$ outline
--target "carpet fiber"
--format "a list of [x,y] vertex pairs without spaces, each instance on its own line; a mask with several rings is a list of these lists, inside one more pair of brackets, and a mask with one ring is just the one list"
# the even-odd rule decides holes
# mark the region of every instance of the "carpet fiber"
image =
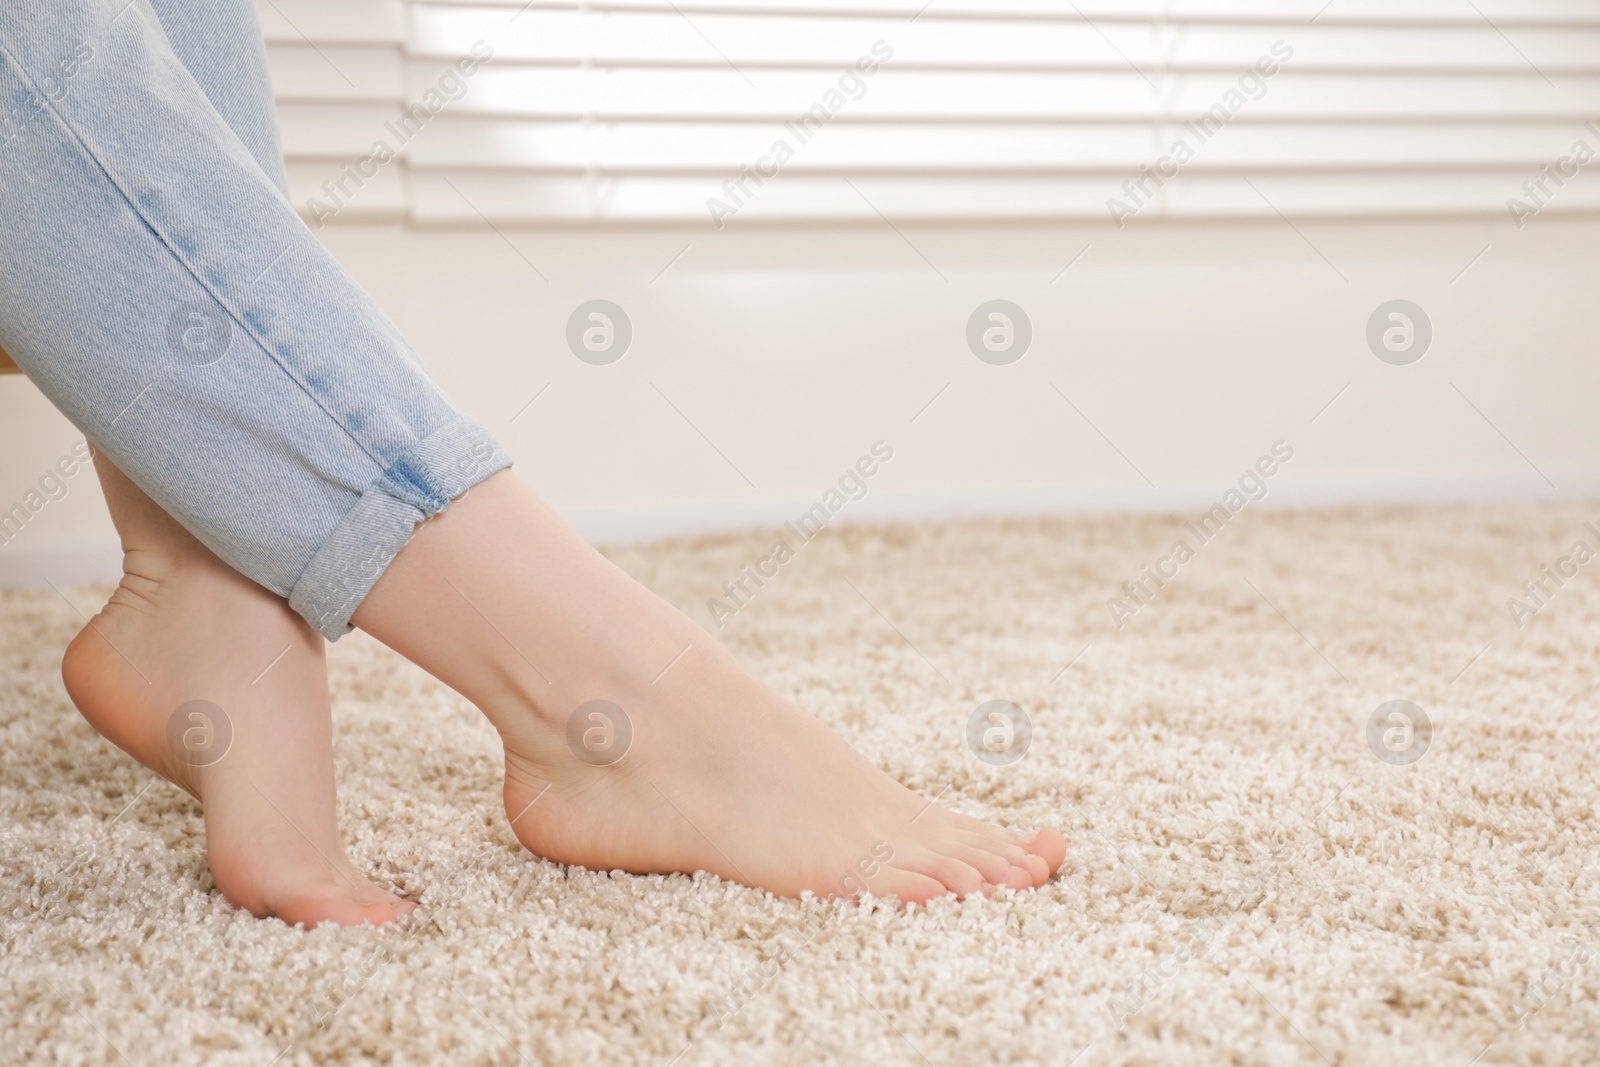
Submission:
[[[562,868],[519,851],[500,811],[498,739],[469,705],[361,634],[331,652],[343,827],[358,866],[426,905],[407,929],[294,929],[231,909],[210,883],[198,805],[99,739],[71,710],[57,675],[60,650],[82,621],[57,592],[9,592],[0,599],[0,1060],[82,1064],[280,1063],[643,1064],[1346,1064],[1593,1063],[1600,1054],[1600,826],[1595,822],[1600,561],[1583,567],[1519,628],[1505,602],[1591,535],[1600,505],[1244,512],[1203,545],[1175,517],[973,522],[837,530],[807,545],[718,632],[756,674],[830,724],[911,789],[1010,826],[1059,825],[1070,840],[1066,868],[1042,890],[914,908],[783,901],[706,876],[639,877]],[[710,627],[706,598],[767,551],[773,537],[753,534],[615,551],[613,559]],[[1031,719],[1031,747],[1017,763],[990,766],[967,748],[967,716],[989,699],[1014,701]],[[1185,536],[1197,552],[1119,631],[1106,602]],[[1404,746],[1403,722],[1386,718],[1369,744],[1368,717],[1395,698],[1416,702],[1433,723]],[[1384,762],[1374,753],[1410,753],[1427,737],[1426,755],[1412,764]],[[85,612],[105,589],[63,590]]]

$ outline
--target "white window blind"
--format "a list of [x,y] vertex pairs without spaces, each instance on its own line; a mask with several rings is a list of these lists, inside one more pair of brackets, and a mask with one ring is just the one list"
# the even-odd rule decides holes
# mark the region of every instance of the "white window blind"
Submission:
[[[1549,211],[1600,209],[1600,182],[1581,173],[1575,143],[1600,151],[1600,5],[1590,0],[1211,0],[1207,2],[1028,0],[534,0],[260,0],[296,204],[310,217],[402,218],[421,223],[538,223],[843,219],[1108,219],[1122,209],[1141,218],[1264,215],[1506,214],[1510,197]],[[481,40],[494,55],[457,88],[448,71]],[[442,106],[396,125],[431,90]],[[371,160],[379,141],[397,154],[390,163]]]

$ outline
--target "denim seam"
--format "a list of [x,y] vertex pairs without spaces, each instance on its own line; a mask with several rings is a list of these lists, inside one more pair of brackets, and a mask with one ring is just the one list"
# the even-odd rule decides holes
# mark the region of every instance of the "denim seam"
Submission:
[[[371,585],[364,590],[349,592],[340,603],[334,614],[346,626],[351,626],[350,619],[359,606],[371,592]],[[411,532],[404,541],[384,562],[377,579],[373,581],[372,586],[378,581],[402,551],[411,543],[421,525],[433,516],[423,515],[412,528]]]
[[444,509],[450,501],[427,474],[412,458],[411,450],[396,460],[379,478],[374,485],[383,489],[391,495],[431,515]]
[[[372,588],[369,585],[366,589],[348,592],[342,601],[337,606],[337,610],[326,611],[316,628],[326,636],[326,632],[323,629],[324,621],[329,615],[343,620],[343,625],[348,626],[350,617]],[[411,534],[406,537],[405,542],[384,560],[379,573],[379,578],[388,568],[415,536],[416,530],[429,516],[424,514],[413,527]],[[376,491],[388,494],[388,490],[375,486]],[[357,504],[352,507],[353,512],[363,501],[358,498]],[[294,589],[298,589],[300,579],[297,579]],[[369,561],[376,560],[375,556],[369,557]],[[291,588],[291,598],[295,590]],[[372,582],[375,586],[377,578]]]
[[[339,618],[347,633],[351,626],[349,618],[396,557],[411,541],[422,524],[442,513],[474,487],[492,475],[511,465],[508,455],[504,464],[496,464],[491,470],[474,473],[467,478],[468,484],[454,488],[454,496],[430,489],[430,495],[440,503],[430,511],[398,492],[387,475],[372,483],[335,525],[336,531],[353,512],[361,508],[371,493],[379,493],[418,511],[419,515],[402,543],[385,558],[372,582],[363,588],[349,590],[337,605],[325,608],[318,619],[308,621],[329,640],[336,639],[328,633],[328,618]],[[426,467],[415,459],[418,449],[434,435],[472,424],[465,417],[459,416],[417,441],[397,462],[396,466],[405,465],[413,470]],[[328,542],[324,541],[306,567],[292,582],[289,598],[292,604],[306,575]],[[377,562],[375,555],[368,558],[367,562]]]
[[44,103],[46,110],[92,163],[102,172],[134,214],[148,228],[170,255],[229,315],[234,322],[268,357],[367,457],[379,471],[379,478],[386,470],[386,465],[315,392],[290,369],[279,355],[245,323],[237,311],[216,292],[213,286],[190,265],[163,232],[139,206],[124,185],[88,143],[86,139],[56,108],[53,101],[39,91],[37,83],[4,45],[0,43],[0,54]]

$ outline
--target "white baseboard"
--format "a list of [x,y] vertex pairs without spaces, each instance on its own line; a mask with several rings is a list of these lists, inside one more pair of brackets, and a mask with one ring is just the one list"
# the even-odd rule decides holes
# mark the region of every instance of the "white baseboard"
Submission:
[[[1151,487],[1145,485],[1004,487],[967,490],[870,491],[864,498],[845,504],[828,525],[880,522],[935,521],[958,518],[1181,513],[1199,513],[1218,503],[1232,483],[1209,481]],[[1555,490],[1534,472],[1496,476],[1465,476],[1410,474],[1380,477],[1335,477],[1271,480],[1267,496],[1251,508],[1321,508],[1361,505],[1523,502],[1546,500],[1600,499],[1600,470],[1552,473]],[[567,508],[561,512],[586,539],[597,544],[638,544],[661,539],[776,527],[793,521],[819,501],[827,486],[819,486],[816,493],[602,508]]]
[[[829,520],[828,526],[877,522],[937,521],[954,518],[1174,513],[1200,513],[1218,502],[1231,485],[1225,481],[1151,486],[1144,485],[1007,487],[959,490],[870,491],[863,499],[851,501]],[[1315,477],[1270,480],[1268,495],[1251,508],[1320,508],[1361,505],[1530,502],[1545,500],[1600,499],[1600,470],[1551,472],[1554,489],[1534,473],[1482,476],[1408,474],[1379,477]],[[607,507],[572,507],[559,510],[586,539],[596,544],[640,544],[657,540],[777,527],[795,520],[818,502],[828,486],[819,486],[814,495],[791,494]],[[121,554],[113,544],[65,549],[11,545],[0,547],[0,588],[40,587],[86,581],[114,581],[120,574]]]

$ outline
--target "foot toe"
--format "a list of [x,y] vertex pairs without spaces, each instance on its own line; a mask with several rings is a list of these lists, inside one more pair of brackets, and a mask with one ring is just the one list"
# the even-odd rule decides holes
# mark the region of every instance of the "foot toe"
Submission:
[[1057,829],[1045,827],[1023,842],[1024,848],[1045,862],[1048,874],[1054,874],[1065,860],[1066,847],[1064,839]]
[[986,885],[990,885],[981,872],[969,864],[952,856],[928,850],[922,850],[908,858],[904,868],[937,880],[949,891],[963,898],[983,891]]
[[1028,874],[1031,886],[1036,887],[1047,881],[1050,873],[1045,860],[1029,851],[1020,844],[1014,843],[1011,835],[997,834],[967,834],[963,840],[971,847],[994,854],[1007,862],[1011,867],[1020,868]]
[[885,870],[871,882],[874,896],[883,897],[893,896],[905,904],[925,904],[931,900],[946,896],[950,893],[943,883],[929,876],[909,871],[891,868]]
[[371,886],[365,891],[354,889],[339,883],[330,882],[305,887],[257,914],[274,914],[290,925],[304,924],[308,929],[326,921],[342,925],[382,925],[396,920],[416,909],[416,904]]
[[1026,868],[1018,865],[998,852],[976,847],[968,847],[960,850],[956,855],[963,862],[977,870],[991,886],[1018,889],[1032,888],[1036,884],[1032,873]]

